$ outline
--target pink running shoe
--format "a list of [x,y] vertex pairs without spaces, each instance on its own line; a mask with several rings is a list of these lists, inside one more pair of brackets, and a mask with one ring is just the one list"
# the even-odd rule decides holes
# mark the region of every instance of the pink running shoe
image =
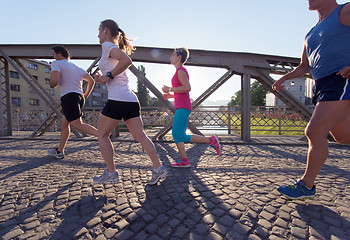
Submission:
[[218,137],[215,135],[214,135],[210,137],[210,141],[209,145],[215,149],[218,156],[219,154],[220,156],[221,150],[221,148]]
[[179,161],[170,165],[173,167],[178,168],[189,168],[191,165],[189,160],[185,161],[179,160],[181,161]]

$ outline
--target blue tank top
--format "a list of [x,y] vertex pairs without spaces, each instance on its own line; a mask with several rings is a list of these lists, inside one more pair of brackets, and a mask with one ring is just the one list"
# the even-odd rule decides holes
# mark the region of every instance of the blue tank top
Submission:
[[307,55],[313,78],[315,80],[328,76],[331,74],[339,71],[345,67],[350,65],[350,27],[341,23],[338,18],[340,9],[345,3],[337,7],[329,16],[310,30],[306,36],[304,43],[306,47]]

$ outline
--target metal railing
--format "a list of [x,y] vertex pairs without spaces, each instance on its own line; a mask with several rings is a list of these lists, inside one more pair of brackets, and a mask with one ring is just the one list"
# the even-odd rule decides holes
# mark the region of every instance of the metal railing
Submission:
[[[250,126],[252,135],[303,135],[307,122],[303,120],[296,112],[286,107],[264,107],[252,107],[250,115]],[[221,106],[200,106],[191,113],[190,120],[200,131],[213,132],[219,132],[225,134],[241,134],[241,108],[237,106],[233,107]],[[31,131],[37,127],[50,113],[50,109],[40,110],[18,109],[13,110],[12,114],[13,130],[18,131]],[[169,109],[159,107],[142,108],[141,113],[145,129],[161,128],[172,121],[173,115]],[[83,113],[83,121],[97,127],[97,122],[101,108],[84,108]],[[60,123],[57,119],[48,130],[52,132],[60,131]],[[122,131],[126,130],[126,125],[122,122],[119,129]]]

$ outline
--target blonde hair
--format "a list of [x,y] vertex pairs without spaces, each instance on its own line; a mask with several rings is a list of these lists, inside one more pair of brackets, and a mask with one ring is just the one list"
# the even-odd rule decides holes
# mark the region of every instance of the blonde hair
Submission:
[[103,28],[108,28],[114,40],[115,39],[117,41],[119,49],[120,49],[126,53],[126,54],[130,55],[136,48],[130,44],[131,40],[132,42],[133,40],[127,38],[126,35],[123,30],[119,28],[118,24],[114,21],[110,19],[108,19],[101,22],[102,29]]

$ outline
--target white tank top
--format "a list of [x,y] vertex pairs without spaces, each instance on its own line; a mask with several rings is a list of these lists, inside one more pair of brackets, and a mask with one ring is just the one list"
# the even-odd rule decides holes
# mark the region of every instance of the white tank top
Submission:
[[[137,96],[135,94],[129,87],[129,81],[125,71],[118,75],[106,83],[108,91],[108,99],[117,101],[130,102],[138,102]],[[116,59],[109,57],[110,53],[113,48],[118,48],[114,43],[110,42],[104,42],[102,45],[102,54],[101,58],[99,62],[99,68],[104,76],[105,74],[110,71],[116,67],[119,61]]]

